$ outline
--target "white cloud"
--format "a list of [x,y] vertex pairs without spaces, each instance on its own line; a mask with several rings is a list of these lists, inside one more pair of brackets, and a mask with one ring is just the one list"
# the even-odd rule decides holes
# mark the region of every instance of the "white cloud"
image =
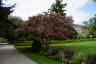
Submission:
[[[55,3],[55,0],[10,0],[6,3],[16,3],[17,4],[15,10],[12,14],[13,15],[19,16],[23,18],[25,20],[30,16],[38,14],[48,10],[51,6],[54,1]],[[75,23],[80,23],[80,22],[85,20],[88,19],[88,14],[86,13],[80,12],[78,9],[82,7],[87,3],[88,3],[88,0],[64,0],[64,4],[66,1],[67,5],[66,9],[67,9],[66,13],[71,16],[73,16],[73,17],[75,21]]]
[[68,6],[65,8],[67,9],[66,13],[71,16],[73,16],[74,19],[76,24],[79,24],[84,21],[88,19],[89,18],[88,13],[80,12],[78,9],[82,7],[88,3],[90,2],[87,0],[65,0],[66,3],[67,1]]

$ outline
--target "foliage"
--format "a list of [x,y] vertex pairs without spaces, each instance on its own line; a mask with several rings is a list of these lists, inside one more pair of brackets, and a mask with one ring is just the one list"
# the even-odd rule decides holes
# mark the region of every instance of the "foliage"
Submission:
[[[10,32],[11,30],[9,29],[12,29],[11,23],[8,19],[8,16],[13,12],[12,8],[16,5],[14,5],[10,7],[5,7],[3,6],[4,4],[3,5],[2,0],[0,0],[0,36],[8,39],[9,38],[10,38],[11,33]],[[9,36],[9,37],[8,38],[8,36]]]
[[17,30],[17,35],[18,37],[22,37],[22,36],[26,38],[26,39],[29,38],[33,40],[33,41],[37,40],[41,42],[40,43],[42,42],[43,46],[48,45],[50,41],[50,39],[57,39],[62,40],[71,39],[75,37],[76,35],[76,30],[75,32],[74,27],[75,25],[73,23],[72,17],[65,17],[57,13],[54,14],[54,13],[49,14],[51,13],[43,13],[45,14],[40,14],[36,16],[30,17],[28,21],[22,23],[22,24]]
[[[52,46],[54,47],[50,46],[51,48],[50,49],[48,48],[41,50],[44,51],[40,54],[43,54],[39,56],[39,55],[36,54],[38,53],[34,53],[34,54],[30,52],[32,51],[28,52],[28,49],[24,50],[24,48],[30,48],[31,51],[31,46],[15,46],[20,49],[21,48],[22,49],[24,54],[25,54],[30,58],[33,60],[37,61],[39,64],[41,61],[41,64],[44,64],[42,63],[46,64],[46,63],[50,64],[54,64],[54,62],[50,62],[53,61],[53,60],[52,59],[52,58],[55,59],[54,61],[58,61],[56,62],[59,64],[64,64],[65,61],[65,64],[86,64],[86,62],[92,62],[96,60],[94,60],[96,55],[90,55],[92,54],[96,54],[96,50],[95,52],[96,48],[96,42],[95,44],[96,41],[85,41],[87,42],[82,42],[72,43],[58,44],[56,44],[57,46],[58,47],[54,46]],[[66,48],[69,48],[74,49],[75,53],[76,52],[74,56],[69,60],[69,59],[64,60],[64,48],[66,51]],[[51,54],[51,53],[54,54],[53,53],[55,49],[56,54],[57,55],[52,55]],[[44,57],[47,57],[45,58],[41,58],[41,56],[42,56],[45,55]],[[88,54],[90,54],[87,59],[86,58]],[[59,63],[58,63],[59,61],[57,60],[63,61]],[[47,61],[49,58],[51,61]],[[88,60],[89,56],[91,56],[90,59],[89,58]],[[49,57],[47,60],[45,59],[48,57]],[[48,56],[50,55],[51,55],[52,56]],[[88,63],[91,64],[93,63]],[[48,63],[49,62],[51,63]]]
[[57,48],[59,47],[55,48],[50,48],[52,47],[45,49],[44,48],[41,52],[41,54],[46,56],[50,58],[52,58],[56,60],[63,61],[69,60],[73,57],[75,53],[74,54],[74,50],[68,49],[66,50],[62,48]]
[[87,59],[86,64],[96,64],[96,55],[94,53],[93,55],[89,55]]
[[74,50],[70,49],[65,49],[64,52],[64,58],[67,59],[71,59],[74,55],[75,54]]
[[79,54],[74,55],[72,59],[71,58],[71,63],[69,64],[83,64],[85,60],[83,55],[81,53],[77,53]]
[[32,44],[32,52],[40,52],[42,50],[42,46],[40,42],[41,41],[35,40],[34,41]]
[[91,18],[87,21],[86,21],[83,23],[85,27],[85,29],[88,29],[89,31],[89,35],[92,35],[94,38],[96,35],[96,16],[92,18]]
[[67,14],[63,12],[67,11],[65,10],[64,9],[67,4],[66,3],[64,4],[61,2],[64,0],[56,0],[55,4],[54,2],[53,4],[49,10],[50,11],[55,13],[59,13],[64,16]]
[[22,21],[23,20],[18,17],[14,16],[9,16],[8,19],[10,22],[10,30],[8,27],[8,30],[6,34],[6,38],[10,41],[15,41],[16,40],[15,35],[15,29],[19,27]]
[[85,60],[83,55],[80,53],[75,54],[71,59],[67,59],[63,62],[66,64],[84,64]]
[[23,20],[19,17],[17,16],[9,16],[8,18],[10,22],[11,20],[11,23],[14,29],[18,28],[21,24]]
[[31,17],[30,17],[28,21],[24,22],[17,30],[17,31],[19,34],[23,34],[26,35],[26,34],[30,35],[30,33],[35,36],[31,38],[33,38],[33,39],[37,38],[38,39],[48,39],[46,38],[51,39],[59,39],[63,40],[70,39],[75,37],[76,33],[74,29],[75,24],[74,26],[73,22],[72,17],[66,17],[59,15],[61,14],[57,14],[51,13],[53,14],[41,14],[37,16]]
[[15,46],[18,50],[27,56],[31,59],[38,63],[39,64],[64,64],[64,62],[61,62],[57,60],[54,60],[45,56],[38,53],[32,53],[31,50],[31,46]]
[[63,42],[68,43],[72,43],[76,41],[73,39],[68,39]]
[[7,34],[6,37],[9,41],[15,41],[16,40],[15,35],[15,29],[19,27],[21,25],[22,21],[22,19],[16,16],[8,16],[8,20],[10,21],[10,29],[8,28],[9,31],[5,34]]

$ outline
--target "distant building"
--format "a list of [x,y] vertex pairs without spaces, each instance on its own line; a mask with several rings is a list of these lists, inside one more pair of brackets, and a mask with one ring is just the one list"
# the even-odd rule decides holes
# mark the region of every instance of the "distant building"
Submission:
[[76,25],[75,29],[79,36],[82,37],[88,37],[89,31],[90,30],[83,27],[85,26],[80,25]]
[[83,33],[84,31],[81,27],[81,25],[77,24],[75,27],[76,32],[79,33]]

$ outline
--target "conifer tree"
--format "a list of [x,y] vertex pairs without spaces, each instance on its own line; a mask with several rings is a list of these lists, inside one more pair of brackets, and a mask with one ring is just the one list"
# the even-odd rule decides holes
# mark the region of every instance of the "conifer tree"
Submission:
[[65,16],[66,15],[65,11],[67,11],[63,9],[67,6],[66,2],[65,4],[61,3],[64,1],[62,0],[56,0],[56,2],[52,4],[51,9],[50,7],[49,11],[55,13],[60,13],[60,14]]
[[11,22],[8,20],[8,16],[14,11],[12,9],[15,5],[8,7],[3,6],[3,5],[7,5],[2,3],[3,0],[0,0],[0,35],[1,37],[5,37],[8,36],[8,33],[12,27],[11,26]]

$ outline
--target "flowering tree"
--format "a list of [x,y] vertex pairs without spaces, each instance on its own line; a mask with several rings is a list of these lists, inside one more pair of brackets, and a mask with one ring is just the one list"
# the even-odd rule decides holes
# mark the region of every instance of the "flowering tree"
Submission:
[[40,14],[36,16],[30,17],[28,21],[24,22],[17,30],[18,34],[25,36],[28,35],[28,38],[30,35],[32,40],[33,38],[34,43],[36,43],[45,44],[43,46],[47,44],[48,46],[49,43],[47,42],[51,39],[55,39],[64,40],[74,38],[76,34],[76,30],[75,32],[74,27],[75,25],[73,23],[72,17],[66,17],[56,13],[55,14],[53,13],[49,14],[47,13],[43,13],[45,14]]

